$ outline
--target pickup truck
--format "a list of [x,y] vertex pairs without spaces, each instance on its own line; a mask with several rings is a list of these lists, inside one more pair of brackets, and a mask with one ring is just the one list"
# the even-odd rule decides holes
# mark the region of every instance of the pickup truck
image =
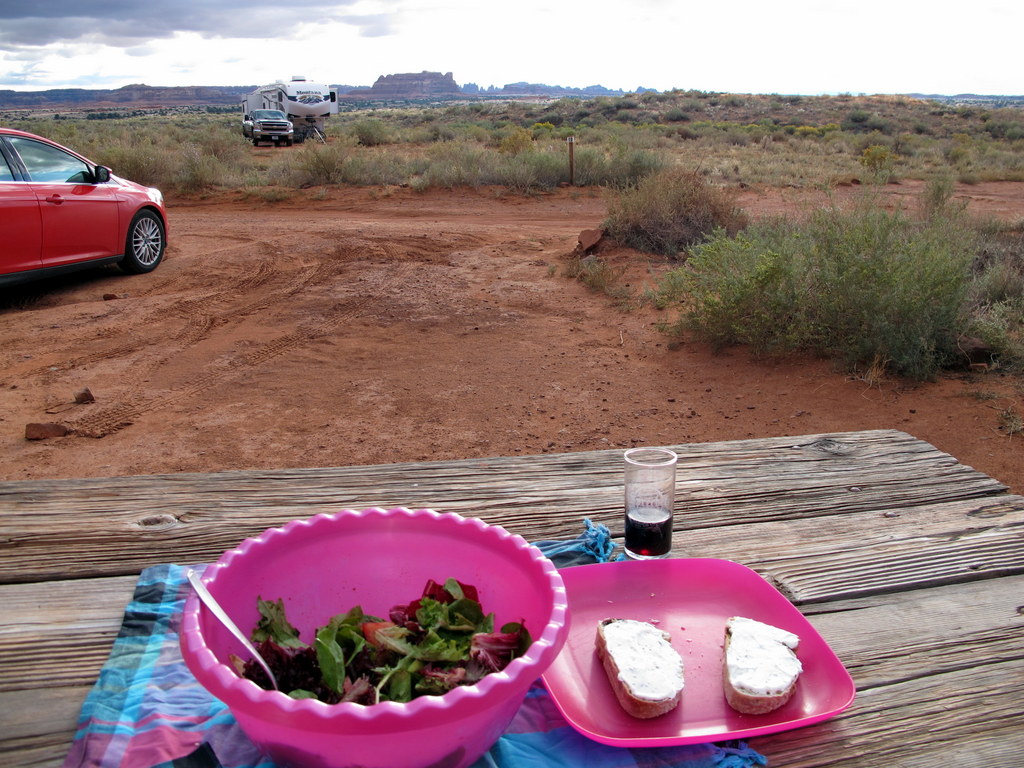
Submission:
[[268,141],[278,145],[292,146],[294,135],[293,124],[287,118],[284,112],[271,109],[258,109],[244,115],[242,126],[243,136],[251,139],[254,146],[258,146],[261,141]]

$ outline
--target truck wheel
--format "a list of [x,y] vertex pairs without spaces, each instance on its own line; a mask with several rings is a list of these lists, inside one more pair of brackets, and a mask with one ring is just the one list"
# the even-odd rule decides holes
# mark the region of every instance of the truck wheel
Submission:
[[155,212],[147,209],[137,212],[128,229],[125,246],[124,257],[119,265],[123,271],[133,274],[147,273],[155,269],[162,259],[166,248],[166,240],[163,222]]
[[252,140],[253,146],[259,146],[259,139],[255,137],[253,137]]

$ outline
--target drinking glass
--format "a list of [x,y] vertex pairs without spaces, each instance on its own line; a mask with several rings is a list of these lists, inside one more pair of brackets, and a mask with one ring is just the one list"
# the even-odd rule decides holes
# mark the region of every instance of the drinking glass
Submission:
[[671,551],[677,453],[665,448],[638,447],[627,450],[624,455],[625,471],[624,477],[625,495],[625,551],[627,556],[636,559],[649,559],[666,557]]

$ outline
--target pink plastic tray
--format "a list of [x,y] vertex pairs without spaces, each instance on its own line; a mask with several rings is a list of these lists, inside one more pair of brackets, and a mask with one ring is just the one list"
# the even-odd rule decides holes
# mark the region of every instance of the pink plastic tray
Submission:
[[[571,623],[569,637],[559,656],[543,675],[544,682],[561,713],[576,730],[595,741],[620,747],[677,745],[758,736],[812,724],[830,718],[847,708],[855,697],[855,686],[848,672],[816,630],[792,604],[757,573],[735,562],[713,559],[668,559],[620,562],[566,568],[561,571],[568,595]],[[684,657],[685,687],[681,704],[669,714],[648,720],[634,719],[620,708],[594,649],[597,621],[610,617],[650,621],[671,635],[671,643]],[[729,708],[722,690],[724,621],[737,614],[792,631],[801,638],[798,653],[804,668],[793,698],[785,706],[765,715],[744,715]]]

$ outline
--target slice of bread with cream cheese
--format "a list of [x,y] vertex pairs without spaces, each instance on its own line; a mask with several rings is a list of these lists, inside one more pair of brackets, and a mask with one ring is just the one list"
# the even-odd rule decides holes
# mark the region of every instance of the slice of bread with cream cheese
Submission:
[[684,666],[682,658],[669,642],[671,636],[650,623],[632,620],[608,618],[598,622],[596,646],[598,654],[616,697],[623,709],[633,717],[645,719],[656,717],[671,711],[680,703],[684,686]]
[[771,625],[743,617],[732,617],[727,622],[725,630],[725,654],[723,668],[724,689],[728,704],[737,711],[748,714],[762,714],[773,711],[788,702],[794,693],[798,679],[803,670],[802,665],[795,652],[799,645],[799,637],[795,634]]

